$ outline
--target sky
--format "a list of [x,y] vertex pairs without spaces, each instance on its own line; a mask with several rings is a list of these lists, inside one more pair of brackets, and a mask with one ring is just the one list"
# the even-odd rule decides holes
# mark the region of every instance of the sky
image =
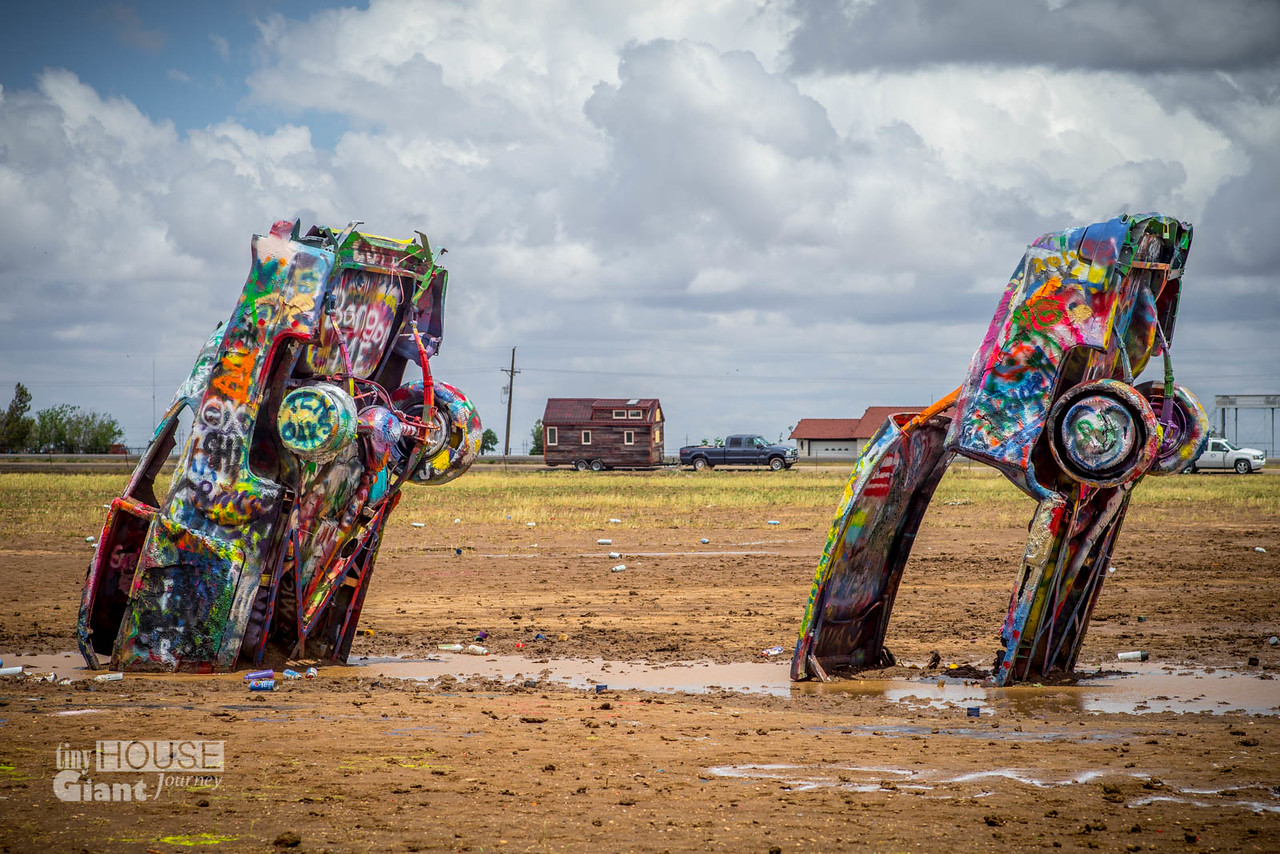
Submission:
[[[471,397],[486,425],[504,434],[506,368],[516,347],[511,450],[522,451],[548,397],[659,397],[667,419],[666,449],[738,431],[784,438],[801,417],[857,417],[870,405],[924,406],[958,386],[1024,247],[1042,233],[1152,209],[1195,224],[1173,351],[1176,374],[1212,411],[1214,394],[1280,392],[1280,5],[1270,0],[1044,0],[871,0],[435,1],[162,3],[61,1],[8,7],[0,48],[0,407],[20,381],[34,394],[33,410],[65,402],[116,416],[131,446],[143,445],[214,324],[230,315],[248,271],[250,238],[281,218],[340,227],[358,219],[369,232],[404,238],[425,231],[451,271],[443,344],[433,372]],[[1266,419],[1242,413],[1239,439],[1269,443]]]

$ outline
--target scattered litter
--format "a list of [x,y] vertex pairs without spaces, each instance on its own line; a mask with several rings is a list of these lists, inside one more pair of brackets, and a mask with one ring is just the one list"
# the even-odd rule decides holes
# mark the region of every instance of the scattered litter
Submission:
[[93,543],[95,538],[92,536],[88,536],[84,539],[86,543]]
[[254,692],[271,691],[276,691],[276,681],[273,679],[255,679],[248,683],[249,690]]
[[614,524],[620,524],[622,520],[617,518],[611,518],[607,521]]
[[463,551],[462,548],[455,548],[455,555],[457,556],[461,556]]
[[602,538],[597,540],[597,544],[602,545],[611,545],[613,540],[606,538]]
[[528,679],[523,682],[525,688],[536,688],[538,684],[537,679]]
[[517,641],[515,644],[515,648],[518,649],[522,649],[526,646],[523,642]]
[[1248,666],[1259,666],[1259,658],[1255,656],[1250,656],[1247,661]]
[[1117,659],[1123,661],[1147,661],[1149,657],[1148,653],[1145,651],[1130,651],[1126,652],[1118,653]]
[[463,651],[463,646],[459,643],[442,643],[437,645],[437,649],[441,651],[452,652],[459,652]]
[[968,505],[974,503],[968,499],[958,499],[954,500],[945,502],[945,506],[957,506]]
[[619,564],[611,567],[611,572],[621,572],[626,570],[626,564]]
[[1137,616],[1137,622],[1141,623],[1147,621],[1147,617],[1142,615],[1138,615],[1140,616]]
[[618,552],[614,552],[612,551],[607,554],[610,559],[619,559],[622,555]]
[[777,520],[770,520],[766,523],[769,525],[778,525],[781,523]]
[[536,633],[534,640],[536,641],[541,640],[545,640],[547,639],[545,635],[541,633]]
[[245,674],[244,678],[246,681],[266,679],[274,679],[274,671],[270,669],[253,671]]
[[105,509],[110,509],[110,505],[108,504],[104,504],[101,506]]
[[1116,567],[1114,566],[1108,566],[1107,571],[1108,574],[1114,574],[1116,571]]
[[1260,553],[1266,553],[1267,550],[1263,547],[1254,547],[1254,551]]
[[0,668],[0,676],[24,675],[24,671],[23,666],[12,666]]
[[64,686],[71,685],[72,681],[69,677],[65,677],[57,681],[57,685]]
[[56,683],[57,679],[56,673],[51,672],[46,675],[38,678],[41,680],[52,683]]
[[411,525],[415,528],[424,528],[426,523],[419,522],[412,522]]
[[313,667],[308,667],[304,674],[306,679],[314,679],[318,677],[318,671],[316,667],[312,666]]
[[475,644],[470,644],[462,651],[467,654],[481,656],[486,656],[490,653],[486,647]]
[[763,657],[774,657],[782,654],[785,649],[781,646],[775,646],[762,650],[760,654]]
[[701,544],[709,544],[709,539],[704,537],[700,539]]
[[1280,637],[1274,636],[1274,635],[1269,638],[1268,643],[1273,646],[1280,644]]
[[569,638],[567,634],[562,633],[557,637],[561,641],[567,641]]
[[967,717],[977,718],[980,717],[981,708],[977,706],[971,706],[967,708]]
[[602,693],[608,689],[607,684],[596,684],[594,687],[595,693],[598,694]]
[[290,669],[285,669],[283,672],[283,678],[286,680],[297,680],[302,678],[302,674],[300,672]]
[[478,630],[474,638],[475,641],[481,641],[485,640],[489,637],[489,633],[484,630]]
[[460,518],[455,518],[453,521],[454,524],[460,524],[461,520]]
[[124,677],[123,672],[108,672],[94,677],[94,681],[99,682],[107,682],[122,681]]
[[949,665],[948,663],[948,669],[951,670],[955,670],[959,668],[959,665],[954,663],[950,663]]
[[536,527],[537,523],[533,521],[531,521],[526,523],[526,527],[532,528]]

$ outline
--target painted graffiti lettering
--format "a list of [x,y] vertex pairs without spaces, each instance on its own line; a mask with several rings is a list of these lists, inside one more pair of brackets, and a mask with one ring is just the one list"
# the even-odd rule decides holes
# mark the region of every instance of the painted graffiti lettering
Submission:
[[204,437],[203,448],[209,459],[209,464],[212,469],[224,473],[236,471],[239,467],[241,454],[241,443],[236,436],[226,433],[209,433]]

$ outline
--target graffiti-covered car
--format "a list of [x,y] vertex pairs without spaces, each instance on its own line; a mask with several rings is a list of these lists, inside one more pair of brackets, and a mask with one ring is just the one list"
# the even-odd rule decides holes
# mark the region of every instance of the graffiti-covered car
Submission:
[[[251,241],[252,268],[231,317],[208,338],[188,378],[177,391],[121,496],[112,501],[83,589],[77,629],[80,650],[91,669],[108,656],[113,669],[211,672],[262,662],[266,654],[344,661],[349,653],[384,529],[407,481],[443,484],[465,473],[479,450],[482,426],[473,406],[459,390],[433,379],[429,362],[441,345],[448,272],[437,265],[425,235],[406,241],[316,226],[301,235],[298,222],[283,221]],[[157,477],[172,453],[183,414],[188,412],[192,427],[166,490],[157,492]]]
[[[1159,214],[1145,214],[1044,235],[1032,244],[1013,273],[962,386],[921,414],[891,416],[861,453],[840,504],[819,563],[792,664],[794,679],[823,678],[831,667],[864,668],[893,663],[884,643],[890,612],[914,537],[937,483],[956,453],[991,465],[1038,502],[1018,580],[1001,634],[993,675],[999,684],[1073,669],[1134,486],[1145,474],[1170,474],[1189,468],[1208,440],[1208,418],[1192,393],[1175,383],[1169,353],[1192,226]],[[1135,385],[1135,379],[1155,356],[1163,356],[1163,379]]]

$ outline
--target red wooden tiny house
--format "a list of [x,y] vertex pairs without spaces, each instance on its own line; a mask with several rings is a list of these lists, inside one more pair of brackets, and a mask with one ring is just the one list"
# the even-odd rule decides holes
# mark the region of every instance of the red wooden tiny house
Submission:
[[547,466],[572,465],[578,469],[599,471],[609,468],[650,468],[663,464],[663,442],[664,418],[660,401],[655,398],[606,399],[583,398],[549,398],[543,416],[543,456]]

